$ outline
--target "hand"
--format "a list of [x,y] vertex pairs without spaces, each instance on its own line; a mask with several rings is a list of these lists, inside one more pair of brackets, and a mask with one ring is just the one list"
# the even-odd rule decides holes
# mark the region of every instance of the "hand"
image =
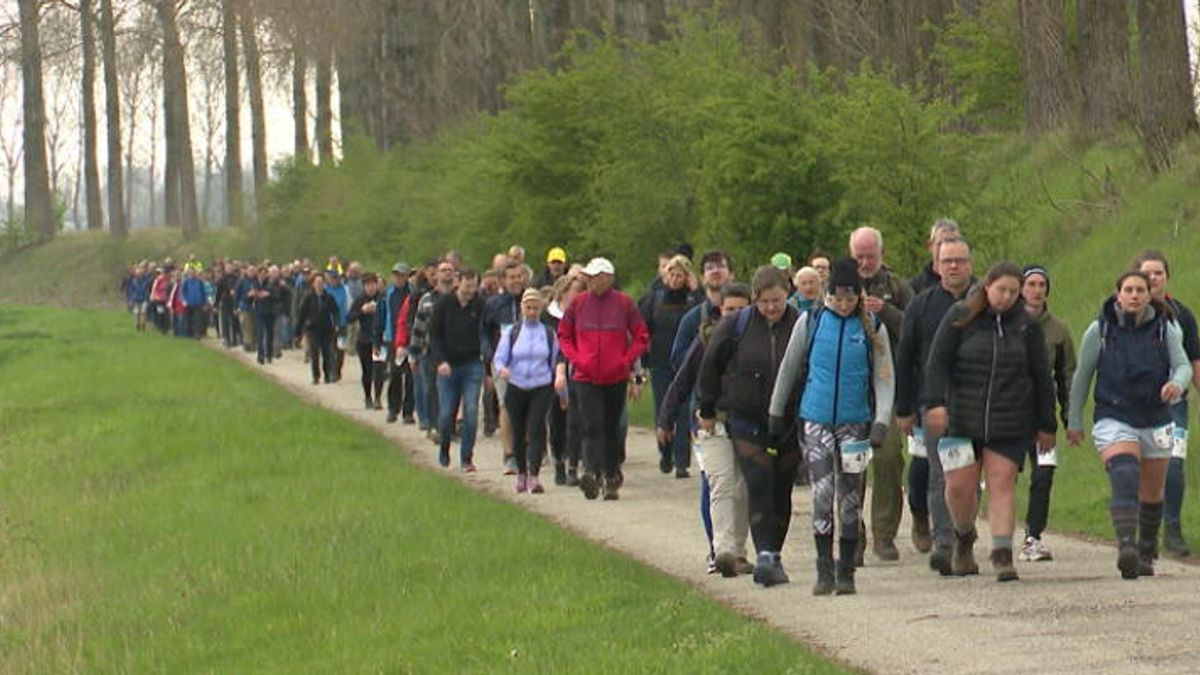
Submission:
[[556,393],[561,397],[564,395],[567,390],[567,380],[565,374],[559,372],[555,377],[553,385]]
[[872,448],[881,448],[885,443],[888,432],[888,425],[876,422],[871,425],[869,436],[869,442]]
[[376,302],[367,302],[362,307],[362,313],[367,314],[376,314]]
[[1040,454],[1046,454],[1055,447],[1056,439],[1054,434],[1042,431],[1036,433],[1036,440],[1037,452]]
[[943,406],[938,406],[927,410],[924,417],[924,426],[931,436],[936,437],[942,436],[948,425],[948,414],[947,409]]
[[1160,396],[1162,401],[1166,403],[1172,403],[1178,400],[1182,393],[1182,391],[1178,385],[1173,382],[1168,382],[1162,387]]
[[713,434],[715,431],[716,418],[705,418],[701,417],[699,420],[699,425],[702,430],[709,434]]
[[873,296],[867,296],[864,300],[864,306],[869,312],[877,314],[885,307],[885,302],[882,298],[878,298]]
[[449,377],[452,370],[450,364],[446,362],[443,362],[437,366],[437,372],[438,376],[445,377]]
[[503,367],[498,370],[496,374],[499,378],[507,379],[510,377],[511,373],[510,369],[506,367]]
[[1073,447],[1077,447],[1083,442],[1084,434],[1082,430],[1068,430],[1066,434],[1069,444]]
[[665,445],[672,442],[674,435],[674,429],[666,429],[659,427],[656,430],[656,436],[660,445]]
[[769,417],[768,424],[768,435],[772,438],[779,438],[786,430],[784,417],[773,415]]
[[634,401],[639,400],[643,391],[644,385],[633,380],[630,384],[628,392],[629,398]]
[[913,434],[915,426],[914,422],[915,420],[914,416],[910,416],[896,417],[897,427],[903,435],[908,436]]

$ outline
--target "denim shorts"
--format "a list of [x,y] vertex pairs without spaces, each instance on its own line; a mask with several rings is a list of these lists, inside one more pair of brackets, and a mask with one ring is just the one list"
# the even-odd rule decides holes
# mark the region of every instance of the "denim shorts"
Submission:
[[1097,421],[1093,428],[1093,435],[1097,451],[1102,452],[1115,443],[1122,442],[1135,442],[1139,444],[1142,459],[1169,459],[1172,455],[1174,423],[1169,423],[1159,426],[1138,428],[1113,418],[1104,418]]

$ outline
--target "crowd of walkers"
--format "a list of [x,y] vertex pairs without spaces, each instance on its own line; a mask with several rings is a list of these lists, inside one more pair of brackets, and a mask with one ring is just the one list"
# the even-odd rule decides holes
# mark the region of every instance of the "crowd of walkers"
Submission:
[[[1167,293],[1170,266],[1161,251],[1144,251],[1121,273],[1076,347],[1066,326],[1050,312],[1051,274],[1044,266],[999,262],[977,279],[970,245],[954,220],[940,219],[929,229],[929,263],[912,278],[903,278],[886,265],[883,235],[871,226],[853,230],[844,256],[816,251],[799,263],[780,252],[739,283],[730,254],[711,249],[696,260],[687,244],[658,255],[658,273],[638,301],[617,288],[614,264],[603,256],[572,265],[563,247],[552,247],[536,272],[519,245],[495,256],[488,271],[472,270],[455,251],[417,267],[398,261],[386,276],[363,271],[357,262],[258,264],[229,261],[147,262],[131,267],[123,288],[137,328],[199,339],[213,331],[227,348],[251,351],[263,366],[301,346],[315,385],[340,381],[347,351],[357,354],[365,407],[424,430],[442,466],[473,473],[477,429],[502,439],[505,467],[518,493],[542,494],[541,468],[553,465],[553,485],[576,487],[587,500],[620,498],[630,401],[651,384],[661,473],[688,480],[696,462],[709,572],[772,586],[789,581],[781,555],[790,528],[793,486],[811,486],[813,544],[817,555],[813,594],[853,594],[867,546],[883,562],[900,558],[896,542],[905,506],[910,513],[912,546],[943,576],[977,575],[975,522],[986,491],[992,568],[998,582],[1018,579],[1016,563],[1053,560],[1043,540],[1058,455],[1055,439],[1061,422],[1072,447],[1085,440],[1083,412],[1090,396],[1096,404],[1090,434],[1111,486],[1110,513],[1119,546],[1117,566],[1124,579],[1153,575],[1160,541],[1170,555],[1190,555],[1180,520],[1187,449],[1187,388],[1200,384],[1200,336],[1191,310]],[[1015,480],[1029,462],[1030,484],[1023,538],[1016,538]]]

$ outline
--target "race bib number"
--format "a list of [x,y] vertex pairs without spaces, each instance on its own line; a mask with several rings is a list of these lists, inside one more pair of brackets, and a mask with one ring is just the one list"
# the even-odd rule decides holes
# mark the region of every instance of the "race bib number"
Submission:
[[1152,433],[1154,443],[1159,450],[1171,450],[1174,452],[1175,439],[1174,441],[1174,423],[1155,428]]
[[919,427],[914,427],[913,433],[907,437],[907,442],[908,454],[913,457],[927,458],[927,451],[924,440],[923,430]]
[[1176,425],[1173,431],[1173,435],[1172,458],[1186,459],[1187,457],[1189,432],[1188,428]]
[[342,351],[345,351],[347,347],[348,341],[346,337],[342,336],[337,338],[336,343],[337,348]]
[[871,449],[869,441],[865,440],[845,442],[841,446],[841,468],[843,473],[850,474],[859,474],[865,471],[871,459]]
[[1037,466],[1044,466],[1055,467],[1058,465],[1057,450],[1056,446],[1044,453],[1036,453],[1037,461]]
[[941,461],[943,472],[947,473],[973,465],[976,461],[973,444],[969,438],[955,437],[942,437],[938,443],[938,453]]
[[372,354],[372,358],[373,362],[380,363],[386,363],[388,356],[388,348],[385,346],[376,351]]

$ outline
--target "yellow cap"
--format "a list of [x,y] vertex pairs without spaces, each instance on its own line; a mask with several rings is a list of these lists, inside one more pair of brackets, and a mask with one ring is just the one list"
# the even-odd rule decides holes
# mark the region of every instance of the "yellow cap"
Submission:
[[547,252],[546,262],[552,262],[556,261],[565,263],[567,260],[567,255],[565,250],[561,247],[553,247]]

